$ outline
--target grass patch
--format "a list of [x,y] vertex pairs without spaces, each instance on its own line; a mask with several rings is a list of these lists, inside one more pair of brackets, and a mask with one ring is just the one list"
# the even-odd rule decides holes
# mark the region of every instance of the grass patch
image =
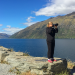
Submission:
[[[72,62],[69,58],[67,61],[67,69],[66,70],[61,72],[62,73],[56,74],[54,75],[72,75],[70,73],[71,69],[75,69],[75,62]],[[70,70],[69,71],[69,69],[70,69]]]
[[25,53],[23,53],[23,56],[30,56],[28,52],[25,51]]
[[63,71],[60,73],[59,74],[57,73],[54,75],[71,75],[69,70],[67,69],[64,71]]
[[75,66],[75,62],[72,62],[69,58],[67,61],[67,68],[73,69]]

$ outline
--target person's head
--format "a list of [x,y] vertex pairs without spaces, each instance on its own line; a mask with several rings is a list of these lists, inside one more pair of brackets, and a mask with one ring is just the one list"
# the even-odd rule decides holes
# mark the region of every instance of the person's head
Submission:
[[54,22],[48,22],[47,27],[52,27],[53,23]]

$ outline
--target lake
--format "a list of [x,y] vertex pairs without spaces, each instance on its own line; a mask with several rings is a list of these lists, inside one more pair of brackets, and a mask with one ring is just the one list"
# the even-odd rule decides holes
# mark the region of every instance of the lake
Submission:
[[[13,48],[15,52],[16,51],[19,52],[17,51],[24,52],[28,52],[29,54],[29,55],[37,57],[44,57],[42,56],[47,57],[47,53],[48,49],[47,46],[46,39],[0,39],[0,46],[3,46],[7,48]],[[55,39],[55,46],[54,57],[64,58],[69,59],[74,62],[75,62],[75,39]]]

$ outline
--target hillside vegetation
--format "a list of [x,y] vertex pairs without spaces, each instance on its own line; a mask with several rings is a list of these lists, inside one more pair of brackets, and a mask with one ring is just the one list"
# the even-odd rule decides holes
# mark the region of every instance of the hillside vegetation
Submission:
[[55,38],[75,38],[75,12],[73,12],[64,16],[60,16],[60,15],[56,17],[52,17],[44,21],[39,22],[32,25],[16,33],[9,37],[12,38],[21,38],[34,39],[46,39],[46,30],[47,24],[50,20],[51,21],[55,24],[56,23],[60,24],[58,26],[58,31],[59,29],[58,34],[57,32]]

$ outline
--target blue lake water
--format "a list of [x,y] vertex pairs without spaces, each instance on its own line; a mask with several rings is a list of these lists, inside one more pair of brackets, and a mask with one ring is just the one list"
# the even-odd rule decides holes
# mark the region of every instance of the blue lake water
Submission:
[[[0,39],[0,46],[3,46],[7,48],[12,48],[16,51],[19,52],[17,51],[24,52],[28,52],[29,54],[29,55],[37,57],[44,57],[42,56],[47,57],[47,53],[48,49],[47,46],[46,39]],[[55,46],[54,57],[64,58],[69,59],[74,62],[75,62],[75,39],[55,39]]]

